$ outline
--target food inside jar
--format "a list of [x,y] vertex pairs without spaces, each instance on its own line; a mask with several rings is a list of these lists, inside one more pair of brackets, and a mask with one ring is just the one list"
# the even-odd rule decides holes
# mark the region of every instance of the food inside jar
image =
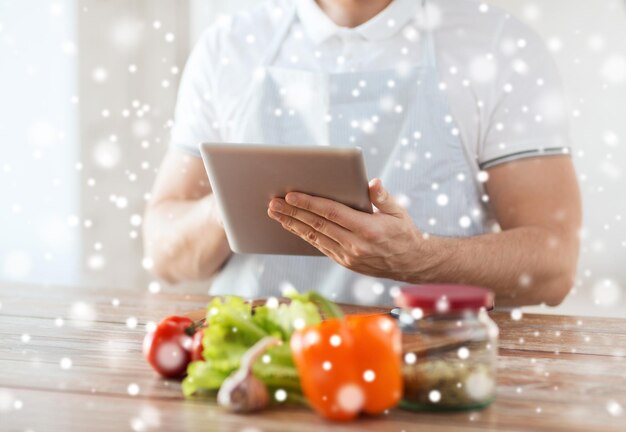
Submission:
[[[487,351],[477,352],[474,346],[471,351],[465,347],[468,358],[463,359],[459,358],[459,351],[452,351],[435,357],[423,356],[419,357],[408,355],[411,362],[406,361],[407,355],[403,367],[404,391],[402,405],[407,408],[421,410],[458,410],[479,408],[488,405],[495,398],[495,371],[493,365],[487,360],[489,356]],[[482,350],[490,350],[483,345]]]

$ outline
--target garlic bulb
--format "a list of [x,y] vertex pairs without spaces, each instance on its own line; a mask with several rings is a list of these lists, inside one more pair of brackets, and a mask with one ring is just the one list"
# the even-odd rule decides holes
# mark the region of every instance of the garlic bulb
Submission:
[[257,358],[263,354],[268,348],[283,343],[280,339],[273,337],[265,337],[259,341],[246,352],[242,358],[240,368],[225,380],[220,388],[217,397],[218,404],[236,413],[243,413],[257,411],[265,407],[269,404],[269,394],[266,385],[252,374],[252,367]]

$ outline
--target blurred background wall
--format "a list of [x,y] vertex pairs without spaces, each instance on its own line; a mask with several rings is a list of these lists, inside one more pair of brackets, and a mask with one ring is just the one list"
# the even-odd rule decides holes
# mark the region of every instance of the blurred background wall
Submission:
[[[144,204],[160,161],[166,149],[179,77],[191,47],[204,28],[228,14],[258,4],[258,0],[0,0],[0,213],[0,279],[39,284],[76,284],[144,290],[206,291],[207,283],[170,287],[155,282],[145,270],[151,263],[142,256],[140,235]],[[626,176],[626,121],[626,8],[624,0],[494,0],[486,2],[504,8],[527,23],[544,37],[561,70],[570,104],[574,156],[584,197],[585,226],[577,287],[557,312],[626,316]]]

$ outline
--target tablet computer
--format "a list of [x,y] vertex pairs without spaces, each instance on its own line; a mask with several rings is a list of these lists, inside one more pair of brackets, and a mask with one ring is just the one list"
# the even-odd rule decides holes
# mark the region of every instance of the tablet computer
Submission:
[[245,144],[220,144],[204,143],[199,146],[212,189],[222,216],[227,237],[231,249],[237,253],[292,255],[323,255],[318,250],[299,237],[287,231],[267,214],[269,203],[274,197],[285,197],[288,192],[299,192],[334,200],[360,211],[371,213],[373,208],[369,198],[369,189],[363,156],[360,148],[350,148],[249,145]]

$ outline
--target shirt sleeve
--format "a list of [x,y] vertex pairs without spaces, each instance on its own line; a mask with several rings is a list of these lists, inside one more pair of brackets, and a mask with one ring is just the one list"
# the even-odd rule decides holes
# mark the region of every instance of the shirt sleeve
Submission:
[[213,35],[212,30],[207,30],[201,37],[193,49],[185,67],[179,87],[176,105],[174,122],[171,132],[170,147],[181,150],[200,158],[199,145],[204,142],[221,142],[219,122],[214,101],[216,97],[213,84],[215,79],[214,70],[212,63],[217,57],[212,53],[211,42]]
[[570,153],[570,143],[567,106],[558,69],[542,38],[521,22],[508,16],[502,22],[501,31],[497,33],[493,50],[493,60],[496,67],[495,76],[489,83],[490,88],[483,109],[483,116],[478,149],[478,162],[481,169],[522,158]]

